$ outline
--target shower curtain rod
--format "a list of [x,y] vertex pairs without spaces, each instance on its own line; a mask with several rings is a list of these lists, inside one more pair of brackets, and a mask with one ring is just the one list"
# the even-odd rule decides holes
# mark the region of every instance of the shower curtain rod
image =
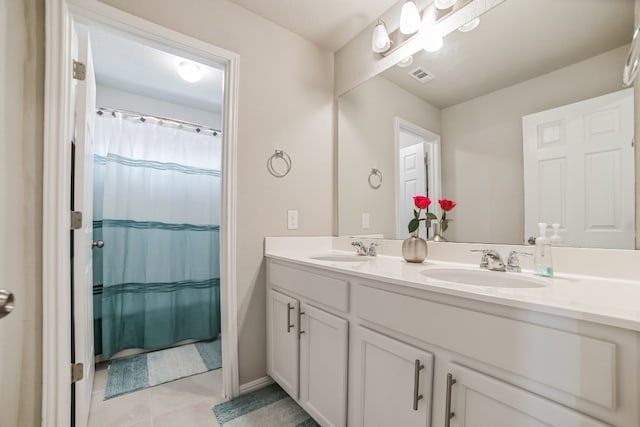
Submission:
[[154,119],[160,121],[173,123],[182,126],[186,126],[192,128],[198,133],[204,129],[209,130],[213,132],[213,136],[217,136],[222,134],[222,131],[209,126],[205,126],[190,122],[171,118],[165,117],[128,110],[104,107],[99,107],[96,114],[101,115],[105,113],[111,113],[113,116],[116,113],[124,114],[134,116],[139,116],[139,120],[143,122],[148,118]]

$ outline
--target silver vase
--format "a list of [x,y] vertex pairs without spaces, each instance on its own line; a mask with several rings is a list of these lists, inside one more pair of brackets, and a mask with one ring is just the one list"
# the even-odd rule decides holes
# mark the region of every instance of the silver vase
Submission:
[[417,263],[422,263],[426,259],[428,252],[427,241],[419,237],[417,232],[413,232],[411,236],[403,241],[402,248],[402,255],[404,259],[408,262]]
[[433,231],[433,235],[430,240],[437,242],[445,242],[447,241],[442,234],[440,221],[434,221],[432,223]]

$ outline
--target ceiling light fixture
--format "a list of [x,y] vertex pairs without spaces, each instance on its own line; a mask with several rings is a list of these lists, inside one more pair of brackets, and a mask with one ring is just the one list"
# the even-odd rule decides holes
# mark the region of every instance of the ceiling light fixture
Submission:
[[463,25],[458,28],[459,31],[464,33],[469,32],[477,28],[480,22],[480,18],[476,16],[476,18]]
[[178,64],[178,73],[182,79],[189,83],[193,83],[197,82],[202,79],[203,72],[202,68],[197,64],[193,62],[189,61],[183,61]]
[[401,68],[404,68],[410,66],[413,62],[413,56],[410,55],[403,59],[399,61],[396,65]]
[[412,0],[408,0],[403,4],[401,12],[400,23],[400,29],[401,33],[407,35],[412,34],[418,31],[420,26],[420,14],[414,1]]
[[451,8],[456,2],[458,0],[434,0],[434,5],[437,9],[444,10]]
[[391,42],[384,21],[379,20],[374,29],[372,36],[372,48],[373,52],[378,53],[382,53],[387,51],[391,47]]

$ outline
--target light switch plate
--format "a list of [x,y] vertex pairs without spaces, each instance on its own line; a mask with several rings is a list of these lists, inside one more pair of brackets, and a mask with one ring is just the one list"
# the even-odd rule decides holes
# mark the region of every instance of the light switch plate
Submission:
[[369,229],[370,225],[370,217],[369,213],[362,213],[362,229]]
[[288,210],[287,213],[287,227],[289,230],[293,230],[298,229],[298,211],[296,210]]

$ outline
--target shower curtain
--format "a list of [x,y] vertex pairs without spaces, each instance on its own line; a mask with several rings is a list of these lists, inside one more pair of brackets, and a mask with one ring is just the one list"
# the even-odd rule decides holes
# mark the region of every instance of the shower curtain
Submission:
[[166,122],[133,120],[119,113],[98,115],[94,142],[95,162],[94,187],[94,240],[104,240],[104,248],[94,250],[94,295],[101,295],[99,307],[94,310],[101,319],[100,331],[103,358],[108,359],[116,352],[129,348],[155,349],[165,347],[186,339],[213,339],[220,333],[220,279],[219,262],[220,168],[221,138],[211,134],[197,133]]

